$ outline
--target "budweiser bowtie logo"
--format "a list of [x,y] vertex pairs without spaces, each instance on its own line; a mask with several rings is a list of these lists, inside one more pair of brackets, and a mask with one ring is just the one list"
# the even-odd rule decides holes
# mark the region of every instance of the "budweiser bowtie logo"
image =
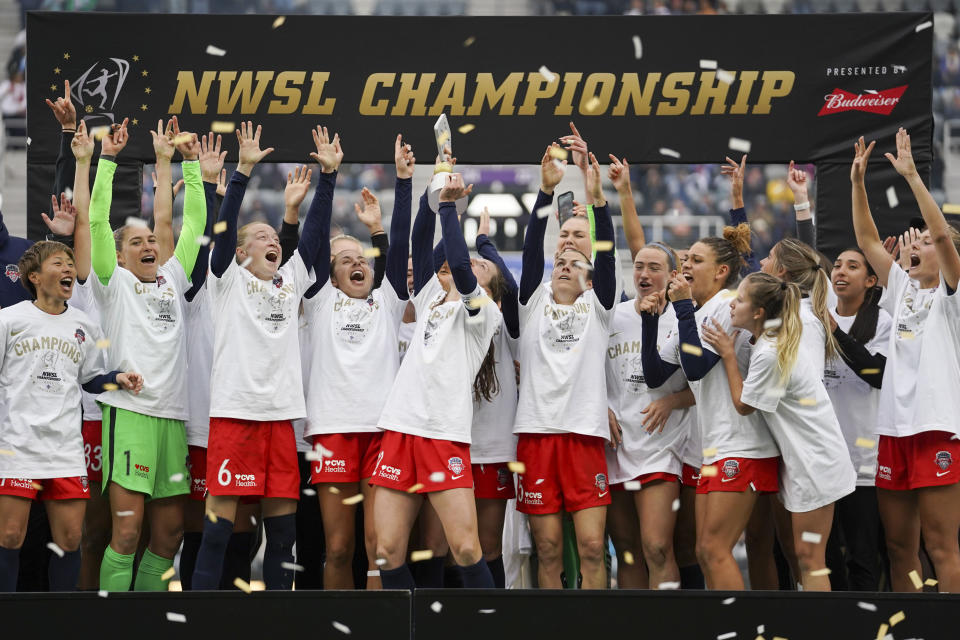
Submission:
[[817,116],[821,116],[853,110],[885,115],[889,115],[899,102],[908,85],[904,85],[881,91],[873,91],[867,90],[863,93],[855,94],[836,88],[832,93],[825,96],[825,103]]

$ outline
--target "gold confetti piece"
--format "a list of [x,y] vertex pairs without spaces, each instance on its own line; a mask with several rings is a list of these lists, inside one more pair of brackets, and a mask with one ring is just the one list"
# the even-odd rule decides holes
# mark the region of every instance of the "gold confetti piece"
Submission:
[[181,133],[173,138],[173,144],[176,145],[184,144],[190,142],[192,139],[192,134],[188,133]]
[[373,247],[364,250],[362,255],[366,258],[375,258],[380,257],[381,253],[379,247]]
[[408,489],[407,488],[407,492],[412,494],[415,493],[424,488],[425,484],[424,486],[422,483],[416,483]]
[[566,150],[561,147],[557,146],[551,146],[548,152],[549,156],[556,159],[563,160],[567,159],[569,154]]
[[166,612],[166,619],[171,622],[186,623],[186,617],[184,614],[172,612]]
[[708,458],[717,455],[718,451],[717,447],[712,447],[708,448],[703,448],[702,454],[704,458]]
[[763,636],[761,635],[757,635],[754,640],[765,640]]
[[732,72],[720,69],[718,69],[716,73],[716,77],[720,82],[728,85],[732,84],[735,80],[735,74]]
[[226,54],[226,50],[217,47],[213,45],[208,45],[206,49],[206,53],[210,55],[219,56],[223,56]]
[[937,580],[932,578],[929,578],[924,581],[924,585],[932,587],[937,585],[938,581]]
[[211,511],[206,511],[206,516],[212,523],[216,523],[218,519],[215,513]]
[[175,567],[169,567],[161,576],[161,580],[166,581],[173,577],[176,573]]
[[610,251],[614,249],[614,242],[607,240],[598,240],[593,243],[593,249],[595,252]]
[[779,328],[782,324],[782,319],[778,318],[775,318],[764,322],[763,327],[764,330],[770,330]]
[[916,589],[919,590],[923,588],[923,583],[917,571],[916,570],[912,570],[907,574]]
[[552,83],[556,79],[556,75],[549,70],[545,65],[543,65],[537,70],[544,78],[548,83]]
[[419,550],[411,552],[410,557],[411,562],[417,562],[431,559],[434,555],[434,551],[427,549],[423,550]]
[[681,343],[681,351],[698,357],[702,356],[702,349],[698,346],[687,343]]
[[634,565],[635,561],[634,555],[629,550],[625,550],[623,556],[624,562],[628,565]]
[[750,141],[733,137],[729,138],[728,147],[735,151],[739,151],[743,153],[750,153],[751,145]]
[[336,621],[332,621],[332,626],[336,629],[342,633],[346,635],[350,635],[351,631],[348,626]]
[[431,604],[431,610],[435,612],[436,613],[440,613],[442,609],[443,605],[438,601],[436,601]]
[[248,582],[237,576],[232,584],[240,590],[248,594],[252,593],[252,588]]
[[735,602],[736,598],[734,597],[725,598],[722,602],[723,605],[729,605]]
[[466,306],[471,309],[478,309],[492,302],[492,300],[489,296],[481,295],[482,296],[473,297],[469,298],[466,303]]
[[905,614],[902,610],[892,615],[889,619],[889,623],[890,627],[894,626],[905,619]]
[[307,496],[315,496],[317,492],[313,489],[308,487],[308,488],[303,488],[302,493]]
[[103,139],[110,131],[110,126],[99,126],[93,127],[90,131],[90,135],[95,139],[99,141]]
[[211,131],[215,133],[231,133],[235,132],[236,128],[235,123],[231,121],[213,121],[211,124]]
[[956,215],[960,214],[960,204],[953,204],[945,203],[942,208],[942,213],[948,215]]
[[521,475],[525,474],[526,470],[525,463],[517,461],[512,461],[507,463],[507,467],[510,471]]
[[815,398],[811,398],[807,397],[808,398],[801,398],[797,401],[799,405],[806,406],[816,406],[817,402]]
[[632,491],[636,491],[641,489],[641,482],[637,480],[630,480],[632,481],[627,481],[623,483],[625,490]]
[[801,537],[801,541],[816,544],[820,544],[822,540],[822,534],[817,533],[815,532],[803,531]]
[[135,515],[135,511],[131,510],[126,510],[122,511],[118,511],[114,513],[118,517],[130,517]]
[[876,639],[879,640],[883,640],[886,636],[889,628],[887,623],[882,623],[879,628],[877,632]]
[[103,386],[103,390],[106,391],[114,391],[119,389],[118,385],[117,385],[113,383],[104,383]]
[[328,487],[329,492],[333,494],[337,494],[341,493],[341,491],[338,487],[334,486],[329,486],[331,487]]
[[877,606],[874,604],[862,601],[858,602],[858,607],[865,610],[874,612],[877,611]]
[[438,146],[442,145],[449,140],[450,136],[450,132],[446,130],[439,134],[436,139]]
[[202,246],[208,246],[211,240],[209,236],[203,235],[201,235],[197,237],[197,243]]
[[706,465],[701,468],[701,475],[704,477],[714,477],[718,475],[718,470],[716,465]]
[[592,96],[586,103],[584,106],[584,111],[588,114],[594,114],[600,111],[601,105],[601,100],[596,96]]
[[776,636],[774,636],[773,640],[787,640],[787,639],[782,637]]
[[0,455],[11,456],[12,456],[16,454],[12,451],[3,449],[0,449]]
[[225,232],[228,226],[226,221],[222,221],[215,223],[212,230],[215,234],[219,234]]
[[859,371],[861,375],[877,375],[881,373],[881,370],[878,368],[865,368]]
[[57,556],[62,558],[65,554],[62,548],[61,548],[54,542],[50,542],[45,546]]
[[664,147],[659,149],[659,153],[662,155],[679,159],[681,157],[680,153],[674,150],[669,148]]
[[463,43],[464,48],[465,47],[470,47],[476,40],[475,36],[468,36]]
[[876,443],[874,440],[862,437],[858,437],[855,442],[855,446],[868,449],[872,449]]
[[642,55],[642,41],[638,35],[634,35],[632,38],[633,43],[635,52],[635,59],[641,59]]
[[442,471],[438,471],[430,474],[429,478],[430,482],[437,483],[443,482],[446,478],[446,475]]
[[301,565],[289,562],[281,562],[281,568],[298,572],[304,572],[305,568]]
[[471,123],[468,123],[463,125],[458,128],[458,132],[461,134],[467,134],[475,129],[475,125]]
[[342,504],[347,505],[354,505],[359,503],[363,501],[364,497],[362,493],[359,493],[352,496],[342,499]]
[[285,16],[278,16],[274,21],[272,25],[272,29],[277,29],[285,23]]
[[699,60],[699,65],[701,69],[710,70],[717,70],[718,65],[716,60],[704,59]]
[[673,500],[672,507],[672,511],[675,512],[679,511],[680,507],[681,507],[681,503],[679,498],[677,498]]
[[657,589],[662,590],[676,590],[680,588],[680,582],[674,581],[666,581],[658,584]]
[[810,571],[809,574],[811,576],[817,577],[830,575],[832,569],[826,568]]
[[110,347],[111,342],[108,338],[103,338],[96,341],[95,346],[99,349],[106,349]]
[[32,488],[37,491],[42,491],[43,489],[43,485],[37,482],[33,481],[31,481]]

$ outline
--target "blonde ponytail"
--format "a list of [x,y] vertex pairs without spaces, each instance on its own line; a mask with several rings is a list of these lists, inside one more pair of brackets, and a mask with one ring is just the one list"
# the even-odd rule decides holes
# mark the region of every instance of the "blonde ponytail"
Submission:
[[813,313],[823,325],[825,336],[825,357],[827,361],[839,355],[839,346],[833,335],[827,301],[830,283],[827,273],[822,266],[819,253],[807,244],[792,238],[785,238],[777,243],[772,250],[775,268],[784,271],[784,280],[796,284],[801,292],[810,296]]
[[765,318],[770,325],[764,329],[763,336],[777,339],[777,358],[781,376],[781,384],[785,386],[796,363],[803,329],[800,317],[801,291],[795,283],[786,282],[764,272],[751,273],[745,280],[747,296],[753,306],[764,310]]

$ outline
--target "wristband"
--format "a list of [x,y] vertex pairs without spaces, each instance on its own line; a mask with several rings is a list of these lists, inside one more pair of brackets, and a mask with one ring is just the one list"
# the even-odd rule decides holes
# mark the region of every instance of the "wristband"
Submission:
[[116,163],[116,157],[115,155],[105,154],[101,154],[99,159],[106,160]]
[[798,212],[810,209],[810,205],[809,201],[801,203],[797,204],[794,204],[794,208],[796,212]]

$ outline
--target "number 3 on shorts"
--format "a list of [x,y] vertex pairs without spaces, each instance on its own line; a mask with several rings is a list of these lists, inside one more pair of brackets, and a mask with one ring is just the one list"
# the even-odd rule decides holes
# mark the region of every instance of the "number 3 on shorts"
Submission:
[[231,481],[231,473],[226,467],[229,462],[229,459],[225,459],[219,469],[218,474],[218,481],[221,486],[228,486]]

